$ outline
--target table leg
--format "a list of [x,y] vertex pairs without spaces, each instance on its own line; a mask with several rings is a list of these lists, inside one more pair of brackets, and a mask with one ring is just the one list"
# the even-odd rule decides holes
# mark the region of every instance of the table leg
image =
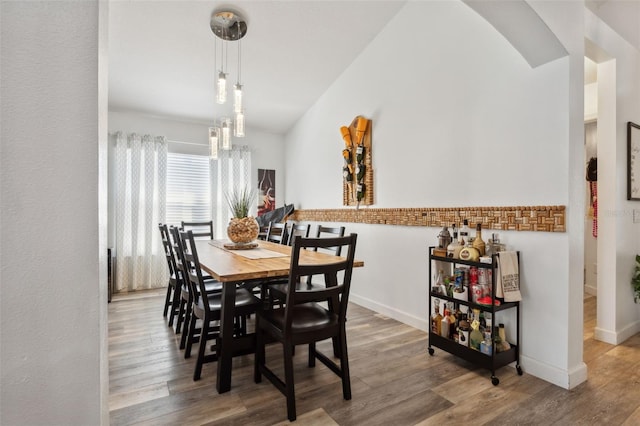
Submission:
[[234,335],[234,314],[236,286],[234,282],[224,282],[222,292],[221,320],[220,321],[220,344],[218,348],[217,378],[216,385],[218,393],[223,393],[229,391],[231,387],[231,381]]

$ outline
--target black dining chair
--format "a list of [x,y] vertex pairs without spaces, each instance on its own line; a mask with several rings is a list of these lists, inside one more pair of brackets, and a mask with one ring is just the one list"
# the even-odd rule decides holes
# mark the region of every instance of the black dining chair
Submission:
[[[192,311],[193,297],[193,292],[190,284],[186,278],[189,272],[184,268],[187,263],[184,256],[184,249],[180,237],[178,228],[171,226],[169,229],[173,242],[173,248],[176,255],[176,265],[181,284],[180,291],[180,300],[178,310],[176,325],[176,333],[181,333],[180,349],[185,349],[188,337],[188,329]],[[207,294],[222,292],[222,283],[208,276],[204,278],[205,282],[205,287]],[[190,352],[185,354],[185,358],[190,357]]]
[[181,230],[186,231],[191,230],[195,238],[206,238],[214,240],[213,221],[181,221]]
[[[351,399],[351,390],[347,350],[346,329],[345,325],[357,235],[352,234],[346,237],[324,238],[304,238],[296,236],[293,242],[285,306],[275,309],[266,309],[258,312],[256,318],[256,348],[254,368],[254,382],[260,383],[263,375],[279,390],[286,396],[288,420],[294,421],[296,417],[293,359],[293,350],[296,345],[309,345],[308,366],[314,368],[316,358],[341,378],[343,397],[346,401]],[[337,246],[345,247],[348,255],[339,262],[334,261],[322,264],[302,263],[300,257],[304,248],[310,250]],[[272,339],[283,345],[284,369],[284,381],[279,377],[266,365],[265,354],[265,344]],[[313,291],[297,291],[296,284],[301,276],[317,275],[324,275],[327,286]],[[334,338],[334,352],[338,352],[339,365],[324,354],[316,350],[316,342]]]
[[[192,314],[190,319],[185,356],[190,353],[192,342],[199,341],[199,346],[193,380],[200,380],[202,368],[204,363],[217,361],[217,349],[220,343],[219,332],[219,322],[221,318],[222,300],[221,293],[211,293],[207,294],[206,287],[202,272],[192,231],[179,233],[179,239],[183,247],[183,252],[186,263],[187,278],[190,284],[193,295]],[[260,309],[262,301],[245,288],[236,288],[234,311],[237,322],[236,333],[243,334],[247,331],[238,323],[244,318],[255,313]],[[206,355],[206,349],[210,340],[216,341],[212,347],[213,353]],[[201,323],[199,339],[193,337],[196,333],[198,319]]]
[[171,244],[169,232],[167,225],[160,223],[159,228],[161,236],[161,240],[167,262],[169,274],[169,278],[168,283],[164,306],[163,315],[165,317],[169,316],[168,326],[173,327],[174,319],[177,315],[179,311],[180,291],[182,281],[179,273],[177,269],[175,253]]
[[287,240],[286,244],[291,246],[294,238],[297,235],[307,238],[309,237],[310,228],[310,224],[305,224],[307,225],[301,224],[291,223],[291,224],[288,230]]
[[282,244],[286,245],[288,241],[287,239],[288,231],[288,227],[287,223],[270,222],[269,225],[266,236],[266,241]]
[[[344,236],[345,232],[345,227],[343,226],[332,227],[320,225],[318,225],[316,233],[316,238],[331,237],[340,236]],[[340,256],[342,247],[330,247],[320,250],[333,252],[336,256]]]

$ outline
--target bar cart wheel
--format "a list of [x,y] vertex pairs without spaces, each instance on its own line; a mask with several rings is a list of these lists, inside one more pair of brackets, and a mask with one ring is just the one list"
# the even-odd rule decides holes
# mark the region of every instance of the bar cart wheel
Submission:
[[523,374],[523,372],[521,367],[518,363],[516,366],[516,368],[518,375],[522,376]]
[[492,376],[491,379],[493,385],[496,386],[499,384],[499,380],[496,376]]
[[429,354],[432,356],[434,355],[434,349],[430,347],[428,349]]

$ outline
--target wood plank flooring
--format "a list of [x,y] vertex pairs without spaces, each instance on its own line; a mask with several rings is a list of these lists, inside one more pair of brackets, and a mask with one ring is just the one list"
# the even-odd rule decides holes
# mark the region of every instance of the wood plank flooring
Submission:
[[[481,370],[436,348],[435,356],[428,356],[426,333],[353,304],[349,308],[348,341],[353,399],[344,402],[339,378],[318,362],[315,368],[306,367],[306,347],[297,347],[295,377],[298,425],[433,425],[452,424],[532,425],[545,424],[580,425],[638,425],[640,419],[640,334],[617,347],[593,340],[593,328],[595,324],[595,297],[586,297],[585,302],[585,345],[584,358],[588,366],[589,380],[570,392],[529,375],[518,376],[512,367],[505,367],[496,372],[501,384],[492,386],[488,370]],[[162,316],[163,294],[157,291],[126,297],[116,296],[109,305],[110,421],[112,425],[287,425],[285,398],[266,380],[259,384],[253,382],[253,355],[234,358],[231,392],[220,395],[215,390],[215,364],[205,364],[200,382],[192,380],[195,358],[185,360],[179,348],[179,335],[175,335]],[[267,349],[267,363],[277,367],[281,346],[273,345]],[[328,342],[318,347],[326,351],[331,346]]]

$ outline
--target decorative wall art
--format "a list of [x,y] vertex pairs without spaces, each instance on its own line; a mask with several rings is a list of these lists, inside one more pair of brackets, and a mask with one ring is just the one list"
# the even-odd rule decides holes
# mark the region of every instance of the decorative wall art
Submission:
[[627,127],[627,200],[640,200],[640,125],[636,124],[632,122],[628,122]]
[[343,172],[343,205],[348,206],[372,205],[374,200],[373,195],[373,175],[372,162],[371,135],[372,121],[361,116],[357,116],[353,120],[349,127],[343,125],[340,129],[345,145],[342,154],[344,159]]
[[266,213],[274,210],[276,201],[275,174],[275,170],[267,169],[258,169],[258,197],[257,216],[260,216]]

